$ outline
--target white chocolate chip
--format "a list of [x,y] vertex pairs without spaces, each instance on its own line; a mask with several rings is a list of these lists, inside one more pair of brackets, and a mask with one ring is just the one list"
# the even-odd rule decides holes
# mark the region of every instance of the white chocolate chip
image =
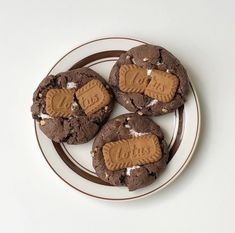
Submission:
[[136,63],[133,57],[132,59],[132,63],[135,64],[136,64]]
[[143,58],[144,63],[145,62],[149,60],[146,56],[145,58]]
[[66,88],[68,89],[77,88],[77,83],[73,82],[68,82]]
[[38,95],[40,99],[42,96],[42,94],[40,93]]
[[137,111],[138,114],[142,116],[143,114],[143,112],[139,111]]
[[167,113],[169,111],[165,108],[162,108],[162,112]]
[[156,99],[151,100],[150,103],[145,107],[150,107],[158,103],[158,100]]
[[130,135],[135,136],[133,137],[138,137],[143,136],[149,133],[144,133],[138,132],[133,129],[130,129]]
[[45,114],[41,112],[40,113],[38,116],[39,117],[42,119],[51,119],[53,117],[51,117],[47,114]]
[[152,72],[152,69],[147,69],[147,75],[150,76]]
[[129,176],[130,176],[131,172],[136,169],[140,168],[140,166],[135,166],[131,167],[127,167],[126,170],[126,175]]

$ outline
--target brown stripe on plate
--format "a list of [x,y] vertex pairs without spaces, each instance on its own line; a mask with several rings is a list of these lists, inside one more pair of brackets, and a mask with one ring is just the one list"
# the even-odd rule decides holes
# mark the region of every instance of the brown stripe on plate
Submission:
[[74,164],[68,157],[65,153],[60,144],[53,141],[52,142],[53,144],[55,149],[60,156],[64,163],[76,173],[82,177],[88,180],[98,184],[111,186],[111,185],[105,182],[99,178],[88,173],[84,171]]
[[71,70],[75,69],[80,68],[94,61],[99,60],[105,58],[114,57],[118,57],[123,53],[127,51],[121,50],[107,50],[109,51],[104,51],[90,55],[91,56],[88,56],[74,64],[69,70]]
[[64,143],[59,144],[62,145],[62,148],[66,153],[67,154],[69,155],[71,160],[76,164],[85,170],[91,173],[96,174],[94,171],[92,171],[85,167],[76,160],[70,153],[66,147]]
[[178,108],[179,122],[177,133],[175,140],[172,147],[169,152],[169,158],[167,163],[169,163],[171,159],[172,159],[179,147],[182,139],[183,133],[184,117],[183,110],[184,112],[184,105],[182,105],[182,106]]

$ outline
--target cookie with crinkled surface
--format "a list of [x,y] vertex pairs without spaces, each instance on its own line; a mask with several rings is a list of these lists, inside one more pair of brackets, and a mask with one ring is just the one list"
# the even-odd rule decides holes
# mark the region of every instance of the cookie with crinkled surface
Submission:
[[132,112],[137,112],[143,115],[155,116],[165,114],[175,110],[184,104],[189,88],[188,74],[178,59],[168,51],[162,47],[148,44],[144,44],[133,48],[122,54],[113,67],[110,74],[109,81],[115,95],[117,101],[128,110]]
[[56,142],[66,142],[69,144],[79,144],[84,143],[92,139],[97,133],[99,129],[107,120],[113,108],[114,102],[112,90],[103,78],[98,73],[88,68],[85,67],[60,73],[56,75],[50,75],[43,79],[34,93],[33,98],[33,104],[31,108],[32,115],[35,120],[39,122],[40,128],[44,133],[49,138]]
[[155,181],[166,167],[169,155],[167,145],[160,127],[148,117],[130,113],[128,114],[121,115],[107,122],[101,129],[97,135],[93,144],[92,150],[93,166],[98,176],[103,180],[115,186],[127,186],[130,191],[132,191],[146,186]]

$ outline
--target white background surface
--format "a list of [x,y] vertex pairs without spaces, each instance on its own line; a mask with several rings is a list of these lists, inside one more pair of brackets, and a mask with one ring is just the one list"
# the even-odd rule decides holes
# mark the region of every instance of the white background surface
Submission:
[[[235,232],[234,218],[235,214],[235,155],[234,151],[235,83],[234,71],[235,65],[235,26],[234,1],[153,1],[64,1],[4,1],[0,0],[0,55],[1,73],[0,77],[1,125],[0,143],[1,147],[0,178],[1,185],[0,194],[0,233],[27,233],[94,232],[98,233],[141,232],[191,232],[212,233],[223,232],[230,233]],[[32,120],[29,112],[33,90],[56,61],[68,51],[84,42],[105,36],[127,36],[162,45],[174,53],[186,67],[198,91],[202,110],[202,129],[198,147],[190,164],[177,180],[165,189],[149,198],[127,203],[111,203],[89,198],[79,193],[63,183],[53,172],[46,163],[37,145]]]

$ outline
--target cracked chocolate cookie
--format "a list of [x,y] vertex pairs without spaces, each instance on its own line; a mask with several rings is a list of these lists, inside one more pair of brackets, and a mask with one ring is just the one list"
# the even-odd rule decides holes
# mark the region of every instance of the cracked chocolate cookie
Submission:
[[109,81],[115,95],[117,101],[128,110],[132,112],[136,112],[143,115],[155,116],[171,112],[183,105],[189,89],[188,77],[186,71],[178,59],[165,49],[161,47],[148,44],[145,45],[137,46],[122,54],[111,70]]
[[98,133],[93,144],[92,150],[93,166],[98,176],[103,180],[113,185],[118,186],[124,185],[128,187],[129,191],[132,191],[146,186],[152,183],[160,174],[165,168],[167,164],[169,154],[167,145],[164,139],[164,136],[159,126],[146,116],[141,116],[132,113],[130,114],[125,114],[117,117],[107,122]]
[[33,98],[33,103],[31,110],[33,118],[39,122],[40,128],[44,133],[49,138],[56,142],[66,142],[69,144],[79,144],[87,142],[95,136],[99,129],[107,120],[113,108],[114,103],[112,91],[104,79],[94,71],[86,67],[60,73],[56,75],[50,75],[43,79],[34,93]]

